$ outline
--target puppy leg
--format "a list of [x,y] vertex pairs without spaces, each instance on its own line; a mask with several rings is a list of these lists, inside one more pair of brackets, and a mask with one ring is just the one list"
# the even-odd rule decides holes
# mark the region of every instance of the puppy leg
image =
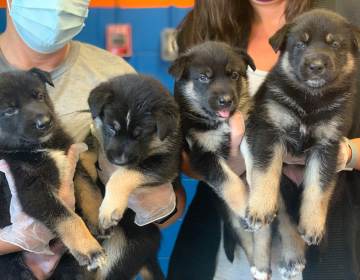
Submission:
[[74,178],[74,185],[76,201],[77,207],[80,209],[82,217],[93,234],[97,235],[99,227],[98,224],[99,210],[102,200],[102,196],[100,190],[97,186],[91,175],[85,170],[84,166],[81,161],[78,165]]
[[128,203],[128,199],[132,191],[136,188],[141,186],[146,180],[145,175],[137,171],[124,168],[120,168],[113,173],[105,187],[105,196],[103,201],[100,207],[99,214],[99,219],[100,227],[105,230],[115,225],[119,222],[123,215],[127,207]]
[[272,239],[271,232],[271,225],[266,225],[259,230],[253,233],[253,264],[251,268],[251,272],[254,278],[261,280],[266,280],[271,279],[271,237]]
[[[23,199],[21,202],[24,207],[24,211],[29,215],[42,222],[59,237],[66,247],[69,249],[71,254],[76,258],[80,265],[87,265],[90,270],[102,266],[106,260],[106,258],[102,248],[95,238],[91,234],[84,222],[74,211],[66,206],[55,194],[43,191],[38,193],[36,199],[26,202]],[[28,189],[29,191],[34,190],[36,185],[39,189],[46,187],[40,185],[45,183],[35,178],[32,185]]]
[[319,244],[324,234],[326,222],[328,207],[332,194],[336,184],[336,173],[335,175],[336,166],[337,150],[331,152],[325,147],[321,147],[312,152],[308,157],[304,176],[304,188],[300,212],[299,231],[305,241],[308,245]]
[[298,232],[296,227],[287,212],[282,196],[280,194],[279,199],[278,226],[278,230],[281,240],[281,260],[279,266],[279,270],[281,274],[283,279],[291,279],[296,276],[302,273],[302,272],[305,267],[305,244]]
[[248,191],[246,186],[239,176],[233,172],[224,160],[220,160],[219,164],[222,169],[223,174],[225,179],[221,184],[219,189],[220,195],[224,200],[229,208],[239,217],[245,217],[245,211],[247,203],[248,195]]
[[241,150],[245,160],[248,182],[250,186],[250,192],[245,221],[250,229],[257,230],[263,225],[271,223],[274,218],[275,217],[278,205],[277,204],[279,193],[280,180],[284,153],[284,147],[280,143],[276,143],[271,147],[256,147],[256,151],[262,156],[266,153],[266,157],[259,159],[253,156],[247,139],[246,138],[242,141]]
[[248,194],[247,187],[237,174],[233,172],[224,159],[211,152],[203,153],[197,153],[196,149],[193,149],[190,154],[190,162],[191,166],[197,173],[202,175],[204,181],[210,186],[211,186],[218,196],[224,200],[226,205],[238,216],[244,218]]

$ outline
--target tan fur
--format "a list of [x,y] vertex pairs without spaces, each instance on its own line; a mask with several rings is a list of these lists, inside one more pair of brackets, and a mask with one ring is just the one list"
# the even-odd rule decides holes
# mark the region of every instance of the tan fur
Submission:
[[132,191],[146,181],[145,179],[145,175],[137,171],[131,170],[124,168],[120,168],[113,173],[106,185],[105,192],[105,196],[100,208],[99,214],[100,226],[105,229],[117,224],[117,223],[121,218],[128,205],[128,198]]
[[127,245],[127,240],[122,229],[118,227],[114,230],[114,231],[110,238],[105,240],[102,244],[107,256],[109,261],[106,264],[101,270],[98,270],[97,275],[97,279],[106,279],[106,277],[111,271],[111,270],[123,256],[123,250]]
[[99,210],[102,200],[102,196],[100,190],[96,186],[90,185],[91,183],[80,175],[75,175],[74,180],[74,184],[76,200],[77,203],[82,212],[82,215],[90,229],[93,233],[97,233],[98,228],[98,224]]
[[[103,252],[101,246],[91,234],[84,223],[81,218],[74,213],[72,216],[65,218],[61,221],[59,221],[56,227],[56,231],[64,244],[70,251],[78,261],[82,265],[94,265],[91,262],[93,258],[92,254],[96,253]],[[101,260],[102,264],[105,260]]]
[[98,158],[97,153],[94,151],[84,151],[86,152],[82,152],[79,157],[79,160],[90,176],[94,182],[96,181],[97,177],[97,172],[95,164]]
[[277,209],[277,205],[279,190],[281,173],[282,169],[282,165],[284,154],[284,149],[281,144],[274,148],[274,152],[272,160],[270,165],[265,171],[260,169],[253,169],[251,176],[250,195],[248,205],[248,210],[250,215],[259,219],[264,220],[267,215],[275,213]]
[[224,193],[220,194],[227,204],[229,208],[241,217],[244,217],[246,208],[248,195],[248,191],[246,186],[242,180],[232,171],[224,160],[221,160],[220,163],[226,175],[227,179],[221,189]]
[[304,232],[305,238],[308,236],[314,236],[318,237],[320,241],[324,234],[327,215],[329,202],[334,188],[335,183],[327,187],[326,191],[324,191],[317,185],[305,185],[305,189],[304,189],[300,212],[300,219],[299,224],[300,232]]

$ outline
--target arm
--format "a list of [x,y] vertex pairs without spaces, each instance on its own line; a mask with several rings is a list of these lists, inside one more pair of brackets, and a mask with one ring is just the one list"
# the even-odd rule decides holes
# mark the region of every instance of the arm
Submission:
[[0,240],[0,255],[3,255],[18,252],[22,250],[23,249],[19,247],[10,243]]

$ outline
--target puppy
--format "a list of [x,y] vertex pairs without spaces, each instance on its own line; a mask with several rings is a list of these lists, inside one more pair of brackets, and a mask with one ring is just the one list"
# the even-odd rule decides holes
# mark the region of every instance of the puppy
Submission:
[[203,178],[225,202],[230,209],[240,217],[244,217],[247,198],[247,192],[246,187],[240,178],[227,165],[226,160],[229,156],[230,142],[230,129],[228,120],[237,109],[246,116],[250,106],[246,70],[249,65],[253,69],[256,69],[252,60],[242,49],[234,49],[224,43],[216,42],[207,42],[192,48],[175,60],[168,72],[176,78],[174,95],[181,109],[182,129],[186,144],[185,149],[189,155],[191,168]]
[[273,49],[280,52],[279,60],[270,72],[254,98],[254,106],[251,111],[246,126],[246,133],[241,145],[241,151],[245,158],[247,173],[247,180],[250,186],[250,193],[246,217],[246,221],[249,227],[255,230],[262,226],[271,222],[278,208],[279,185],[284,155],[288,153],[297,156],[305,154],[306,160],[302,199],[298,229],[307,244],[318,244],[324,235],[328,206],[337,180],[336,169],[340,138],[347,134],[352,122],[353,102],[356,91],[355,86],[356,64],[358,57],[360,38],[360,32],[342,17],[330,11],[318,9],[303,14],[279,30],[270,40]]
[[[104,265],[106,259],[103,249],[92,235],[80,216],[67,206],[63,202],[58,196],[58,192],[63,179],[66,168],[66,154],[73,141],[62,129],[55,114],[53,106],[48,96],[45,84],[53,85],[49,74],[35,68],[29,71],[16,71],[2,73],[0,77],[0,158],[5,159],[14,178],[19,201],[24,212],[30,216],[46,225],[64,244],[81,265],[87,265],[90,270]],[[98,225],[93,215],[97,211],[87,212],[89,205],[100,205],[101,199],[101,194],[91,182],[90,177],[80,165],[74,179],[76,183],[75,188],[77,194],[81,193],[81,198],[77,202],[77,206],[90,223],[94,231]]]
[[[156,260],[156,256],[159,246],[160,234],[158,229],[153,225],[139,228],[133,224],[133,219],[127,214],[122,218],[127,206],[130,193],[136,188],[144,186],[154,186],[171,182],[175,179],[179,171],[181,141],[180,120],[178,106],[174,100],[163,86],[157,81],[149,77],[134,74],[119,76],[101,84],[91,91],[88,102],[94,120],[95,134],[100,143],[100,154],[113,164],[119,167],[111,176],[105,187],[105,196],[99,212],[100,227],[105,230],[116,225],[120,222],[120,231],[125,232],[122,239],[117,240],[119,244],[123,244],[122,249],[118,251],[119,267],[122,271],[120,275],[125,275],[122,279],[131,279],[144,266],[151,275],[145,279],[164,279]],[[106,251],[114,249],[111,243],[104,245]],[[130,224],[137,229],[128,231]],[[145,229],[152,231],[145,235]],[[119,231],[119,226],[114,229]]]

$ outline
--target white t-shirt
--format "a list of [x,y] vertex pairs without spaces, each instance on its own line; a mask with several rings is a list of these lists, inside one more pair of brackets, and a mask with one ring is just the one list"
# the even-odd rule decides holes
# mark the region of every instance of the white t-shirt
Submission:
[[[223,233],[217,257],[217,265],[215,273],[214,280],[249,280],[253,279],[250,270],[250,266],[248,262],[247,258],[242,248],[238,247],[235,253],[235,257],[233,263],[230,263],[226,256],[224,249],[223,240]],[[265,79],[268,72],[259,70],[253,71],[251,69],[247,71],[249,82],[249,92],[251,96],[254,96],[256,92]],[[279,240],[276,238],[273,242],[272,251],[272,280],[282,280],[280,273],[278,271],[278,265],[280,258],[280,251]],[[291,280],[302,280],[302,276],[300,275],[297,277]]]

